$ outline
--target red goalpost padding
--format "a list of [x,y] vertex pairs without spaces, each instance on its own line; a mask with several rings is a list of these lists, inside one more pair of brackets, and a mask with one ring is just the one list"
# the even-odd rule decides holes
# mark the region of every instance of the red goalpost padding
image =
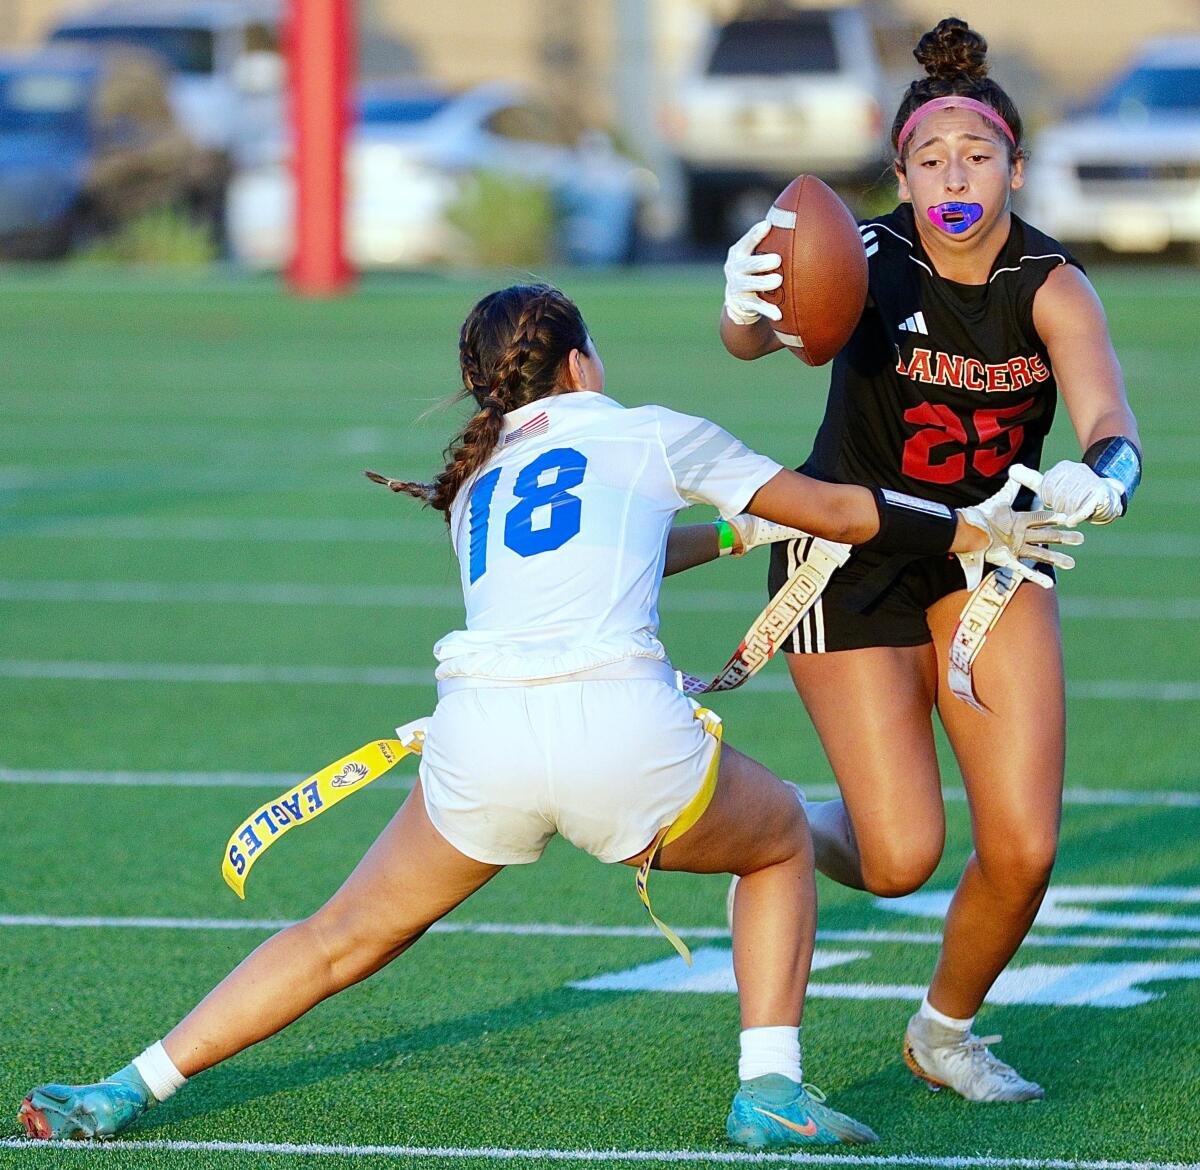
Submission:
[[351,83],[353,67],[351,0],[288,0],[286,39],[289,79],[289,112],[294,145],[292,166],[295,191],[295,250],[286,276],[292,290],[302,296],[330,296],[346,290],[354,277],[345,253],[345,150],[351,115]]

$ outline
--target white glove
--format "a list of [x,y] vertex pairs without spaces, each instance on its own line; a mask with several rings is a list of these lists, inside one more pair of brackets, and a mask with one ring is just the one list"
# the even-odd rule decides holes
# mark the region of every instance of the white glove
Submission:
[[[1049,590],[1054,582],[1047,576],[1022,563],[1026,559],[1065,569],[1074,568],[1075,560],[1067,554],[1045,547],[1050,544],[1079,545],[1085,540],[1082,533],[1059,527],[1066,519],[1061,513],[1046,511],[1029,512],[1015,511],[1011,506],[1021,485],[1015,478],[1010,478],[1002,489],[978,505],[958,510],[958,514],[968,523],[984,532],[990,538],[988,547],[974,553],[958,554],[966,575],[968,588],[974,588],[981,580],[983,561],[1009,569],[1016,575]],[[1037,492],[1037,486],[1024,484]]]
[[729,319],[739,326],[751,325],[763,316],[773,321],[779,321],[782,315],[779,308],[761,299],[756,293],[779,288],[783,281],[782,275],[773,269],[779,269],[781,257],[776,253],[756,254],[753,249],[763,240],[772,226],[764,220],[756,224],[728,250],[724,271],[726,279],[724,310]]
[[[1040,477],[1039,493],[1045,507],[1065,515],[1065,523],[1072,527],[1084,521],[1100,524],[1107,524],[1123,515],[1122,486],[1117,480],[1100,476],[1083,462],[1061,461]],[[1020,464],[1013,464],[1009,471],[1010,478],[1027,487],[1032,488],[1040,473]]]
[[741,545],[740,550],[735,550],[733,555],[740,556],[762,545],[812,535],[801,530],[781,525],[747,513],[743,513],[726,519],[734,530]]

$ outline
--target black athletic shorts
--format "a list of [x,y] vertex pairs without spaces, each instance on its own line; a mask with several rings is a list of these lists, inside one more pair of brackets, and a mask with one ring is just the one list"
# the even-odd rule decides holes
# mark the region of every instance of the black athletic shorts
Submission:
[[[928,608],[946,595],[967,588],[958,557],[916,557],[855,550],[846,564],[835,571],[821,596],[781,647],[789,653],[815,653],[880,646],[898,647],[924,645],[933,639],[925,616]],[[769,593],[773,596],[797,567],[811,542],[812,537],[772,544],[769,577]]]

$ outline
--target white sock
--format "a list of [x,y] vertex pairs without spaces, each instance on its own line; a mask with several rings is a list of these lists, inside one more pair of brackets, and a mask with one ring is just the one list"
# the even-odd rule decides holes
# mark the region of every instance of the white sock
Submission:
[[160,1040],[135,1058],[132,1063],[153,1094],[156,1100],[160,1102],[165,1101],[186,1083],[186,1079],[180,1072],[165,1050]]
[[960,1019],[948,1016],[934,1008],[926,995],[923,999],[918,1014],[925,1019],[933,1021],[959,1032],[965,1033],[969,1032],[976,1016]]
[[802,1082],[801,1063],[800,1028],[788,1026],[768,1026],[744,1029],[740,1034],[739,1080],[746,1081],[761,1076],[774,1073],[782,1074],[798,1084]]

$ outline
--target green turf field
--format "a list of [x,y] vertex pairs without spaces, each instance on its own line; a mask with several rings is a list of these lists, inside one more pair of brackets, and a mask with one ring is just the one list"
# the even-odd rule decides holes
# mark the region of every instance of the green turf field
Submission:
[[[305,774],[433,707],[431,643],[460,619],[457,576],[438,518],[364,481],[363,467],[404,475],[431,472],[461,413],[421,414],[455,388],[457,325],[491,280],[379,282],[336,304],[294,304],[263,283],[180,283],[32,274],[0,276],[0,856],[0,1165],[97,1167],[647,1165],[745,1160],[724,1143],[723,1121],[735,1078],[737,1005],[729,991],[723,879],[655,875],[656,909],[691,938],[706,995],[686,991],[686,970],[648,924],[626,869],[606,869],[557,842],[539,867],[509,870],[389,970],[320,1007],[288,1031],[212,1071],[101,1153],[28,1146],[12,1118],[23,1093],[41,1079],[97,1079],[155,1040],[275,923],[308,914],[339,882],[403,797],[411,765],[279,844],[255,870],[240,904],[218,876],[224,840],[243,815]],[[805,1074],[884,1137],[867,1157],[835,1149],[821,1164],[1087,1168],[1200,1164],[1200,669],[1197,508],[1200,503],[1200,282],[1187,272],[1098,273],[1143,432],[1149,473],[1128,521],[1090,536],[1062,590],[1071,724],[1062,852],[1048,909],[978,1026],[1006,1037],[999,1053],[1048,1088],[1043,1104],[978,1107],[916,1087],[898,1056],[902,1027],[933,966],[942,906],[969,850],[967,814],[947,755],[947,858],[921,897],[890,907],[823,882],[818,960],[805,1026]],[[707,414],[786,463],[803,454],[822,409],[824,376],[782,355],[750,367],[725,356],[715,336],[719,274],[707,270],[561,278],[590,321],[615,397]],[[763,554],[667,582],[663,635],[677,663],[698,672],[719,667],[762,600]],[[821,796],[831,774],[779,663],[719,704],[732,741]],[[1062,417],[1047,455],[1074,451]]]

